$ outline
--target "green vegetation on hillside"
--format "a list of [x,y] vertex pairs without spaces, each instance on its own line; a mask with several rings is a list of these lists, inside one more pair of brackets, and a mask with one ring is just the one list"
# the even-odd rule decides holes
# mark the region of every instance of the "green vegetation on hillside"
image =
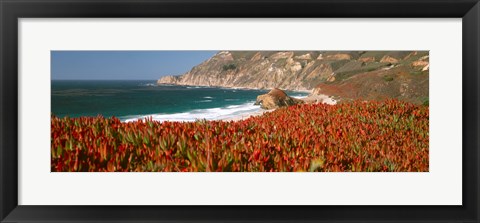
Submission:
[[233,70],[237,68],[235,64],[232,63],[232,64],[223,65],[223,70],[225,71],[229,70]]

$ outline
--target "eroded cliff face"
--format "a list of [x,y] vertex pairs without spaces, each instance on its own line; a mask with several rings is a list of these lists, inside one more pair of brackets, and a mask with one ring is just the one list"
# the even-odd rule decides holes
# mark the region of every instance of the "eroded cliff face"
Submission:
[[213,86],[264,89],[278,88],[288,90],[310,90],[323,80],[324,80],[334,71],[334,67],[337,61],[343,60],[346,56],[330,57],[323,59],[321,52],[311,52],[289,51],[285,52],[263,51],[258,52],[250,51],[221,51],[211,58],[195,67],[187,73],[179,76],[166,76],[158,80],[158,84],[175,84],[180,85]]
[[270,89],[277,88],[285,90],[307,90],[315,94],[324,94],[341,98],[354,99],[387,97],[392,98],[403,98],[418,102],[423,98],[428,98],[428,81],[429,63],[427,51],[220,51],[211,58],[194,67],[187,73],[177,76],[165,76],[158,80],[157,84],[166,84],[241,88]]

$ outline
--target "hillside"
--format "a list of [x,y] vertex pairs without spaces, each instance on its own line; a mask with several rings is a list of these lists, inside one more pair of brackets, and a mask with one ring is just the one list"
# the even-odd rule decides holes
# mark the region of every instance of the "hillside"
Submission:
[[194,67],[187,73],[177,76],[165,76],[158,80],[156,84],[167,84],[243,88],[266,89],[278,88],[286,90],[306,90],[311,91],[313,95],[327,95],[338,99],[336,100],[397,98],[419,104],[428,101],[429,64],[428,51],[221,51],[209,59]]

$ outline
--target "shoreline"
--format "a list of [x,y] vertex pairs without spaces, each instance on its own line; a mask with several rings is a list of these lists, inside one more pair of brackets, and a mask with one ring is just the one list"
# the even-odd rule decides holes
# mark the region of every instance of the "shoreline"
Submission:
[[[196,85],[178,84],[165,84],[167,83],[158,84],[157,82],[156,86],[178,86],[191,87],[210,88],[223,88],[237,90],[263,90],[267,91],[272,89],[270,88],[257,88],[241,87],[237,87],[219,86],[214,86],[200,85]],[[311,90],[300,90],[284,89],[280,89],[284,91],[289,91],[303,93],[307,93],[311,94],[313,89]]]
[[[247,112],[230,117],[221,118],[217,119],[215,118],[211,119],[207,119],[205,118],[205,120],[209,121],[225,121],[223,122],[238,121],[245,120],[251,117],[261,116],[262,115],[266,113],[275,111],[275,109],[269,110],[262,109],[258,111]],[[120,121],[123,123],[128,123],[132,122],[143,121],[146,119],[150,119],[150,118],[155,121],[162,122],[195,122],[200,120],[204,120],[204,119],[187,120],[159,120],[154,118],[154,116],[159,114],[152,114],[150,115],[146,115],[139,118],[131,118],[123,120]]]
[[[230,116],[230,117],[218,117],[220,118],[214,117],[199,117],[194,119],[184,120],[180,120],[173,118],[158,118],[158,116],[169,115],[176,115],[185,114],[189,112],[184,112],[172,114],[155,114],[145,115],[141,117],[133,119],[129,118],[121,121],[125,123],[137,121],[142,121],[147,118],[151,118],[156,121],[163,122],[167,121],[172,122],[195,122],[199,120],[216,121],[222,121],[226,122],[235,121],[240,121],[245,120],[251,117],[261,116],[266,113],[275,111],[277,109],[271,109],[269,110],[263,109],[258,106],[259,110],[251,111],[246,111],[242,113]],[[327,95],[322,94],[320,95],[309,95],[301,97],[290,96],[293,98],[304,101],[305,103],[310,104],[324,103],[326,104],[333,105],[337,103],[337,101],[331,97]]]
[[[199,118],[192,120],[175,120],[174,118],[170,119],[160,120],[155,118],[155,116],[162,115],[168,115],[185,114],[185,112],[176,113],[172,114],[155,114],[143,115],[139,117],[135,118],[117,117],[123,123],[128,123],[141,121],[142,123],[146,119],[151,119],[160,123],[165,122],[195,122],[200,120],[215,121],[225,121],[223,122],[240,121],[245,120],[249,118],[263,115],[267,113],[275,111],[277,109],[271,109],[269,110],[263,109],[258,106],[260,110],[246,112],[229,117],[221,118]],[[337,103],[337,101],[331,97],[323,94],[322,95],[318,95],[302,97],[293,97],[306,102],[304,103],[311,104],[323,103],[333,105]]]

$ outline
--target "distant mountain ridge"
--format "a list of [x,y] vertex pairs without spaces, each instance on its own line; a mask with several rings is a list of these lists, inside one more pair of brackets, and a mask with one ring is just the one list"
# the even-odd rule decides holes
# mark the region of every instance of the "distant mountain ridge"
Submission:
[[351,99],[366,99],[397,98],[417,103],[423,103],[428,97],[429,51],[220,51],[209,59],[194,67],[187,73],[177,76],[166,76],[159,79],[156,84],[166,84],[221,87],[238,88],[267,89],[279,88],[285,90],[310,91],[314,94],[323,94],[346,100]]

